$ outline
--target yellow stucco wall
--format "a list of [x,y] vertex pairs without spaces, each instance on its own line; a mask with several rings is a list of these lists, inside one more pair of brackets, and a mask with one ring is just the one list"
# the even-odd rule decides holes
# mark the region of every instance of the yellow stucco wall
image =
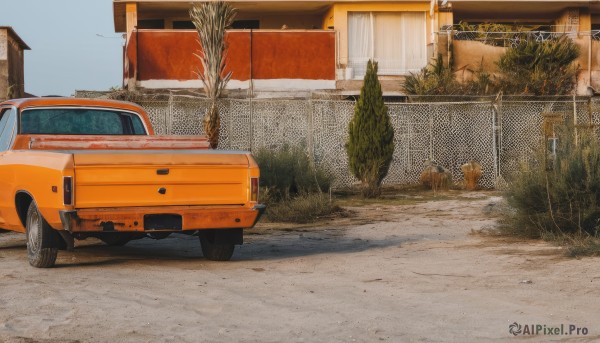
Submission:
[[438,28],[443,26],[446,25],[452,25],[454,24],[453,17],[453,13],[451,12],[439,12],[438,14],[437,12],[438,18]]
[[342,67],[348,63],[348,12],[426,12],[427,24],[427,40],[428,44],[432,44],[431,31],[431,18],[429,14],[430,10],[430,1],[423,1],[419,2],[375,2],[353,3],[337,3],[331,6],[323,19],[323,29],[333,26],[338,36],[338,64]]
[[575,29],[579,31],[579,32],[583,32],[591,30],[591,15],[589,9],[583,8],[567,8],[561,12],[558,18],[554,22],[555,25],[557,25],[556,31],[560,31],[570,26],[569,23],[569,15],[576,15],[578,23],[578,25],[575,25]]
[[323,20],[322,29],[328,29],[332,27],[334,27],[334,16],[335,18],[334,10],[334,6],[331,6],[327,11],[323,17]]

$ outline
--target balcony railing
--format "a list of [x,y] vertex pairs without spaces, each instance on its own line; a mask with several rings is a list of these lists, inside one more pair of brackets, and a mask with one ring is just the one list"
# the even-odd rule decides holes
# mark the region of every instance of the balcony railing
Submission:
[[457,25],[449,25],[442,28],[437,34],[450,35],[455,40],[478,41],[488,45],[503,47],[511,47],[516,45],[523,40],[533,40],[539,42],[556,39],[564,35],[574,38],[579,35],[583,35],[583,32],[578,32],[575,27],[563,25],[518,26],[495,24],[467,25],[462,24]]
[[[226,38],[228,46],[226,70],[232,72],[230,88],[247,88],[262,85],[266,88],[335,88],[335,35],[334,31],[314,30],[233,30],[227,32]],[[201,71],[201,64],[197,56],[201,49],[196,31],[166,30],[139,30],[132,33],[126,48],[125,79],[143,87],[154,88],[183,88],[202,87],[197,74]]]

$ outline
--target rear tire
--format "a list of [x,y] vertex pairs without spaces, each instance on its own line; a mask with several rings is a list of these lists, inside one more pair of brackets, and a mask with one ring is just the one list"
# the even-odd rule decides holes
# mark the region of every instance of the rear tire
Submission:
[[27,211],[26,224],[28,260],[31,266],[38,268],[48,268],[54,266],[57,257],[58,249],[56,242],[57,234],[50,226],[42,216],[37,207],[34,201],[32,201]]
[[202,252],[205,258],[209,260],[218,261],[229,261],[233,254],[235,248],[235,244],[217,244],[213,242],[207,237],[202,237],[201,235],[200,240]]

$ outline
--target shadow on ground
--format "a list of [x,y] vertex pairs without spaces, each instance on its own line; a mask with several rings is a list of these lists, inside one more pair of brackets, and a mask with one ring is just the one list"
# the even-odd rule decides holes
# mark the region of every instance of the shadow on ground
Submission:
[[[338,232],[313,232],[309,233],[301,232],[288,231],[278,235],[248,236],[243,246],[237,246],[231,262],[270,260],[279,260],[323,254],[349,254],[390,247],[400,247],[403,243],[424,239],[425,235],[391,236],[379,240],[364,239],[342,235]],[[154,265],[162,265],[172,262],[186,262],[195,263],[199,260],[204,260],[197,237],[184,235],[172,235],[164,240],[155,240],[147,238],[133,241],[122,247],[109,246],[92,239],[76,243],[75,251],[60,251],[56,267],[63,268],[102,266],[129,263],[138,263]],[[21,237],[17,236],[5,241],[0,238],[0,257],[5,254],[20,254],[26,259],[26,247],[24,235]]]

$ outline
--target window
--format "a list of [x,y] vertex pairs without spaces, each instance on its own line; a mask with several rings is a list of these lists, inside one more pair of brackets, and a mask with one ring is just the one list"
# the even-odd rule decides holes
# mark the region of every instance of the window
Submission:
[[0,114],[0,151],[6,151],[10,146],[16,133],[14,129],[15,129],[15,110],[11,109],[4,109]]
[[354,78],[363,78],[365,73],[367,61],[372,58],[378,62],[379,74],[384,75],[400,75],[419,70],[427,65],[426,12],[350,12],[348,18],[348,35],[349,67],[354,69]]
[[56,108],[49,109],[32,109],[24,110],[21,114],[21,133],[26,134],[47,134],[102,135],[142,135],[146,134],[143,124],[140,118],[136,114],[94,109]]
[[165,25],[164,24],[164,20],[162,19],[147,19],[143,20],[138,20],[138,23],[137,28],[140,29],[164,29]]
[[234,29],[259,29],[260,25],[260,24],[259,20],[237,20],[232,23],[231,28]]
[[5,127],[8,120],[9,115],[8,115],[11,110],[10,108],[5,108],[7,109],[2,109],[0,113],[0,136],[3,131]]
[[173,29],[179,29],[183,30],[196,29],[192,21],[173,21]]

